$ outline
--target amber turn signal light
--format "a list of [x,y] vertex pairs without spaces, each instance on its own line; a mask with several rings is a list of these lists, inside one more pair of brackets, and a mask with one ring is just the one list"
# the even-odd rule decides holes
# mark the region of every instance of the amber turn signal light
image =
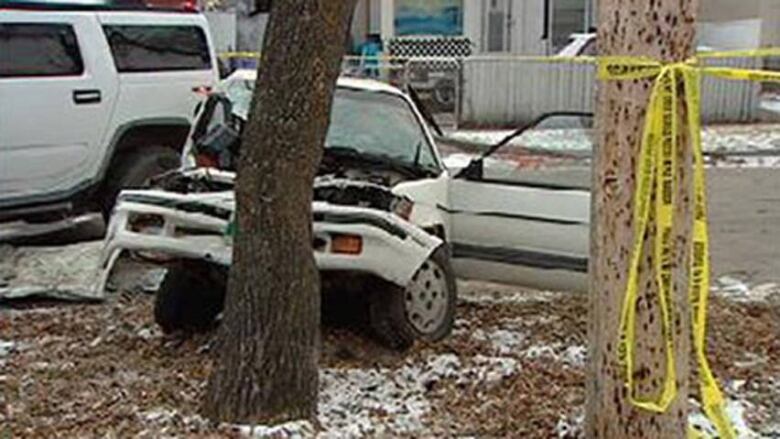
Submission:
[[362,237],[356,235],[342,234],[334,234],[331,238],[331,244],[330,248],[332,253],[355,255],[362,253]]

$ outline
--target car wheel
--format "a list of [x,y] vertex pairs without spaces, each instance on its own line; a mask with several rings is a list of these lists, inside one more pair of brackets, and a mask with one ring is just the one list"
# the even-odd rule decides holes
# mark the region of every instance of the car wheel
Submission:
[[451,267],[448,249],[445,245],[434,252],[428,260],[423,263],[406,287],[389,284],[372,293],[370,311],[371,325],[375,333],[384,344],[396,349],[405,349],[411,346],[416,339],[427,341],[437,341],[447,336],[452,330],[457,302],[457,293],[454,275]]
[[155,321],[166,334],[180,330],[203,331],[213,327],[216,317],[223,311],[226,286],[226,275],[224,271],[208,263],[197,261],[186,261],[170,265],[155,297],[154,312]]
[[115,165],[110,170],[104,187],[100,195],[101,210],[106,221],[109,219],[118,194],[122,189],[140,188],[147,187],[151,178],[167,171],[177,168],[180,164],[179,154],[173,149],[160,146],[149,146],[121,154],[114,161]]

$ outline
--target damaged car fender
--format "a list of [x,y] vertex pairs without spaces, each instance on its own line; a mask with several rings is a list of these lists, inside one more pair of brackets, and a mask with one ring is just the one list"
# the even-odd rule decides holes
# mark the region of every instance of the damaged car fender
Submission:
[[414,204],[409,220],[421,228],[445,240],[450,236],[450,225],[449,218],[441,203],[448,203],[450,178],[445,171],[437,178],[403,182],[395,186],[392,190],[394,194],[405,196],[413,200]]

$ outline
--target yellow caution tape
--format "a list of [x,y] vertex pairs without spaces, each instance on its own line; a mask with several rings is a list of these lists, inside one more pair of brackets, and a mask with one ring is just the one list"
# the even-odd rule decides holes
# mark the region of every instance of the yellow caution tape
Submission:
[[249,59],[260,59],[262,55],[258,52],[224,52],[217,55],[219,58],[226,59],[242,58]]
[[[344,60],[367,60],[385,62],[444,62],[461,61],[465,59],[490,60],[498,60],[527,61],[532,62],[593,64],[597,61],[597,57],[581,56],[574,57],[556,56],[537,56],[515,55],[475,55],[465,58],[461,57],[443,56],[396,56],[379,54],[375,56],[348,55],[344,56]],[[238,58],[249,59],[261,59],[261,52],[235,51],[237,52],[222,52],[216,55],[224,59]]]
[[[694,217],[689,264],[689,296],[693,319],[692,326],[695,355],[700,368],[699,383],[704,412],[716,428],[721,438],[736,438],[736,433],[724,410],[724,399],[706,357],[707,304],[710,278],[707,209],[704,163],[701,141],[700,100],[700,83],[703,75],[735,80],[780,82],[780,73],[756,70],[701,66],[698,58],[760,57],[780,55],[780,49],[771,49],[707,53],[682,63],[664,64],[650,59],[633,57],[601,57],[598,61],[599,79],[607,80],[654,79],[639,156],[633,214],[635,231],[627,286],[621,313],[619,359],[625,370],[625,378],[631,403],[637,407],[654,412],[665,412],[677,395],[674,343],[672,286],[675,248],[673,233],[677,164],[679,105],[678,86],[682,83],[687,110],[687,125],[693,152]],[[656,224],[652,260],[657,288],[665,350],[665,379],[659,396],[654,399],[642,399],[635,395],[634,378],[635,331],[639,268],[643,255],[651,208],[655,209]],[[700,433],[691,430],[690,437],[701,437]]]

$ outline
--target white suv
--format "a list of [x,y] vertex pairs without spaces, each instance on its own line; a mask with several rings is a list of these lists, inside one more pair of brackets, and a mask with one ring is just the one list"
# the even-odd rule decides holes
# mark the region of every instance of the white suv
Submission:
[[205,18],[198,13],[103,9],[87,6],[52,7],[48,5],[39,7],[27,5],[0,10],[0,224],[44,224],[96,210],[108,215],[120,188],[138,186],[157,173],[177,166],[197,105],[218,79],[217,64]]

